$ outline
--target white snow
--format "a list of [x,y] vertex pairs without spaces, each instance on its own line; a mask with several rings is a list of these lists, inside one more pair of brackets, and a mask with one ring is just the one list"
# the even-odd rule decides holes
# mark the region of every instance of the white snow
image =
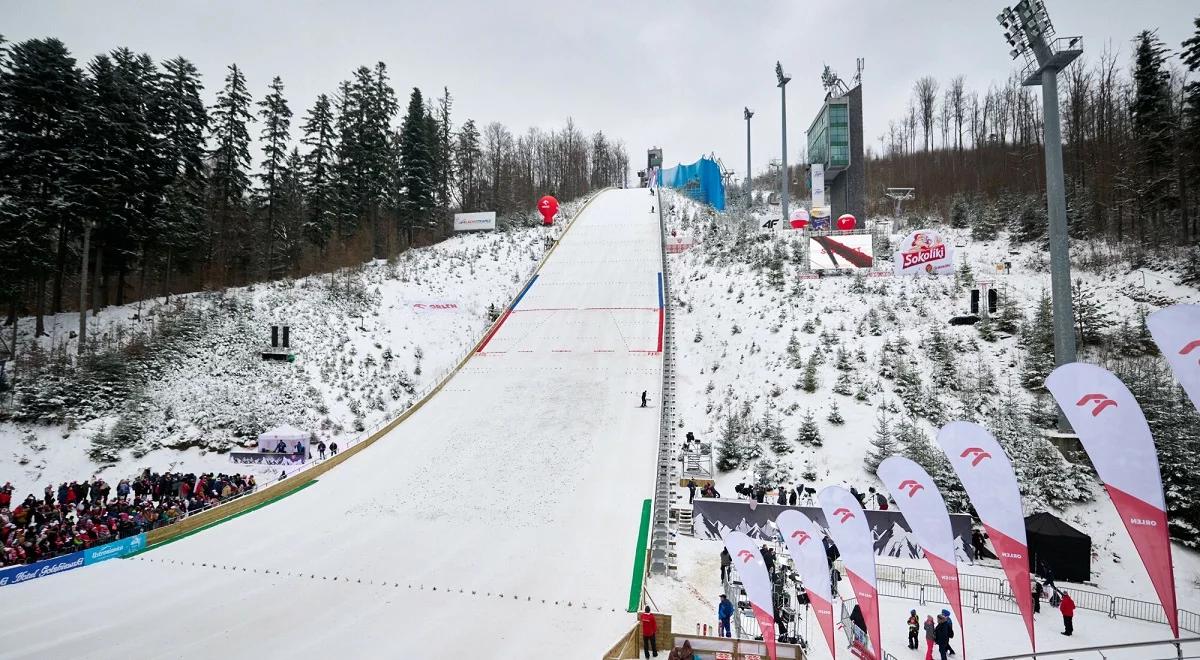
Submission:
[[641,390],[657,401],[661,382],[661,356],[653,352],[658,325],[657,276],[661,269],[660,232],[645,190],[604,192],[576,219],[520,304],[481,354],[475,354],[436,396],[386,437],[315,483],[279,502],[130,560],[114,561],[5,588],[0,603],[0,652],[6,657],[329,657],[562,657],[562,648],[580,649],[569,657],[591,657],[612,645],[634,622],[626,608],[642,503],[652,493],[659,410],[638,408]]

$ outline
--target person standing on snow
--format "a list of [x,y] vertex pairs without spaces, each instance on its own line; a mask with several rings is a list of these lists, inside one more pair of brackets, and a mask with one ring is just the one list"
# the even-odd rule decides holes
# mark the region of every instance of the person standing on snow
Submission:
[[731,569],[731,562],[732,564],[731,556],[726,548],[723,548],[720,555],[721,567],[721,579],[723,584],[726,582],[730,575]]
[[[950,611],[946,609],[941,610],[941,615],[944,619],[949,630],[949,638],[954,638],[953,623]],[[953,646],[948,646],[948,652],[950,656],[955,656],[956,654]]]
[[732,637],[730,627],[730,623],[734,610],[733,604],[727,598],[725,594],[721,594],[718,609],[719,631],[718,629],[719,636],[728,638]]
[[1044,595],[1045,591],[1043,584],[1039,581],[1035,581],[1032,594],[1033,596],[1033,610],[1035,614],[1040,612],[1040,602]]
[[1064,630],[1061,634],[1070,637],[1073,633],[1073,616],[1075,609],[1075,605],[1068,592],[1063,591],[1061,601],[1059,607],[1063,618],[1064,626]]
[[908,632],[908,649],[919,649],[918,640],[918,635],[920,628],[920,621],[915,609],[910,610],[910,616],[907,620]]
[[330,455],[333,456],[337,454],[338,452],[338,446],[336,442],[332,442],[330,445]]
[[648,395],[647,391],[643,391],[641,395],[641,403],[640,407],[645,408],[647,407],[648,399]]
[[927,646],[927,652],[924,660],[933,660],[933,649],[935,642],[935,633],[936,625],[932,615],[927,615],[926,619],[923,625]]
[[687,487],[689,491],[689,504],[694,502],[697,486],[696,482],[690,478],[687,483]]
[[940,660],[947,660],[947,655],[950,650],[950,640],[953,636],[953,632],[949,620],[940,613],[937,618],[937,623],[934,631],[935,639],[940,655]]
[[649,659],[652,652],[654,657],[657,657],[657,649],[656,640],[657,624],[656,619],[651,612],[650,606],[645,606],[644,612],[639,615],[645,658]]
[[324,460],[325,456],[326,446],[324,441],[319,441],[317,447],[320,459]]

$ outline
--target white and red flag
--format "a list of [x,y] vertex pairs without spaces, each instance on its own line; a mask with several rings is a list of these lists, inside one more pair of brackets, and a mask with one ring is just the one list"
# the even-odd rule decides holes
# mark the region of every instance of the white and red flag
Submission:
[[770,660],[776,660],[776,640],[773,611],[773,585],[760,550],[748,536],[742,532],[732,531],[725,535],[723,541],[749,599],[753,613],[759,625]]
[[978,424],[958,421],[944,425],[936,438],[960,479],[997,553],[1025,622],[1032,649],[1037,651],[1033,624],[1032,595],[1026,532],[1020,494],[1015,475],[1008,457],[991,433]]
[[1195,406],[1200,410],[1200,305],[1176,304],[1148,316],[1147,325],[1156,343],[1172,368],[1174,373]]
[[1112,373],[1098,366],[1075,362],[1058,367],[1046,378],[1046,384],[1074,429],[1114,504],[1139,554],[1162,604],[1174,636],[1179,637],[1178,616],[1166,508],[1155,445],[1141,407],[1123,383]]
[[[953,532],[945,500],[930,476],[920,465],[905,457],[893,456],[882,461],[877,469],[877,474],[889,491],[909,526],[914,537],[923,550],[952,608],[961,631],[965,633]],[[964,659],[966,654],[964,641]]]
[[847,575],[868,628],[869,646],[867,657],[877,660],[885,657],[881,642],[874,546],[874,539],[861,506],[857,499],[845,489],[838,486],[829,486],[820,491],[818,499],[827,523],[830,536],[840,552]]
[[829,647],[831,657],[836,657],[830,567],[822,540],[823,532],[820,527],[804,514],[796,510],[786,510],[779,515],[775,523],[798,570],[810,602]]

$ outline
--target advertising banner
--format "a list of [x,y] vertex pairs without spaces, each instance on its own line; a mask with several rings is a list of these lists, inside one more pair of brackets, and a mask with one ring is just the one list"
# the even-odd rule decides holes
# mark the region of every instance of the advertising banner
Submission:
[[147,536],[143,533],[100,546],[84,550],[85,565],[90,565],[111,559],[124,557],[142,550],[145,546]]
[[1174,635],[1178,638],[1178,615],[1167,517],[1156,448],[1142,409],[1127,388],[1115,375],[1098,366],[1075,362],[1058,367],[1046,378],[1046,385],[1071,424],[1111,498],[1140,556],[1163,607]]
[[809,237],[809,264],[812,271],[855,269],[870,269],[873,265],[873,237],[868,233],[835,236],[815,235]]
[[298,466],[305,464],[305,456],[301,454],[271,453],[259,452],[230,452],[230,458],[231,462],[237,464],[253,464],[287,466]]
[[1162,354],[1166,357],[1176,377],[1198,410],[1200,410],[1200,305],[1174,305],[1149,315],[1147,325]]
[[913,232],[900,241],[897,251],[893,257],[893,267],[896,275],[943,274],[953,274],[953,249],[937,231],[924,229]]
[[779,514],[776,524],[803,582],[804,588],[828,645],[831,657],[836,657],[830,567],[822,541],[823,531],[808,517],[796,510],[786,510]]
[[0,569],[0,587],[16,584],[58,573],[75,569],[83,566],[85,562],[84,552],[76,552],[65,555],[29,564]]
[[453,228],[456,231],[493,230],[496,228],[496,212],[473,212],[471,213],[455,213]]
[[824,512],[830,536],[840,552],[848,578],[867,625],[868,643],[861,649],[865,657],[877,660],[886,657],[882,648],[873,540],[863,511],[857,499],[845,489],[838,486],[829,486],[818,492],[818,499]]
[[750,601],[752,611],[759,626],[771,660],[776,658],[776,638],[774,624],[773,589],[771,580],[760,551],[753,540],[741,532],[729,532],[724,539],[724,544],[732,559],[735,568]]
[[1024,619],[1031,645],[1036,652],[1036,643],[1033,625],[1032,596],[1025,525],[1019,488],[1009,459],[995,438],[983,427],[973,423],[957,421],[946,425],[939,431],[937,439],[963,485],[994,547],[1011,586],[1015,599]]
[[811,167],[811,204],[813,208],[825,207],[825,187],[824,166],[820,163],[813,163]]
[[[755,539],[769,541],[777,538],[773,523],[785,511],[798,511],[824,528],[828,527],[821,508],[813,506],[786,506],[770,504],[758,504],[751,510],[748,500],[726,500],[697,498],[692,504],[694,533],[700,539],[719,540],[730,531],[740,531]],[[911,559],[921,559],[921,546],[900,510],[866,510],[865,515],[874,543],[874,551],[877,556]],[[950,519],[954,540],[954,558],[964,561],[974,560],[973,552],[970,541],[971,529],[971,516],[964,514],[951,514]]]
[[412,309],[417,312],[421,313],[432,312],[457,312],[463,310],[456,302],[440,301],[425,301],[423,302],[414,302],[410,303]]
[[[890,492],[897,506],[910,524],[914,536],[923,549],[925,555],[952,607],[960,629],[965,637],[959,579],[955,554],[954,537],[945,501],[933,480],[922,467],[910,459],[899,456],[892,456],[881,462],[876,473]],[[964,638],[964,659],[966,654]]]

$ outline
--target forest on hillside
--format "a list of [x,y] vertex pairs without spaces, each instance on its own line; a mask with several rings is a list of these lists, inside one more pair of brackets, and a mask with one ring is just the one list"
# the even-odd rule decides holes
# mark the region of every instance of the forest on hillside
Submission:
[[16,341],[15,318],[33,314],[40,335],[46,314],[123,304],[153,296],[225,287],[320,272],[396,254],[413,245],[437,241],[449,233],[452,211],[494,210],[502,217],[530,212],[537,197],[550,192],[567,201],[595,188],[626,184],[629,161],[624,145],[600,132],[587,135],[569,119],[555,131],[532,128],[518,135],[499,122],[452,121],[453,98],[447,88],[434,98],[413,87],[405,103],[393,87],[387,65],[362,66],[305,110],[291,107],[281,78],[265,81],[256,93],[237,64],[229,64],[213,105],[204,104],[202,73],[184,56],[161,61],[120,47],[80,65],[62,41],[50,37],[7,44],[0,36],[0,300]]
[[[1134,37],[1131,50],[1106,48],[1093,63],[1079,59],[1060,75],[1060,102],[1069,221],[1072,235],[1101,238],[1157,253],[1172,253],[1177,246],[1195,246],[1200,239],[1200,18],[1196,18],[1194,34],[1175,48],[1163,42],[1153,30],[1143,30]],[[868,162],[869,198],[877,212],[891,212],[891,202],[882,196],[883,187],[913,186],[918,194],[910,208],[951,216],[954,205],[986,208],[1003,199],[1005,208],[998,213],[1012,215],[1014,205],[1044,209],[1045,175],[1040,87],[1023,87],[1016,73],[1001,85],[992,84],[984,91],[970,89],[963,75],[943,83],[928,75],[916,80],[906,114],[890,122],[886,135],[878,135]],[[1020,232],[1030,239],[1039,238],[1046,224],[1031,216]]]

